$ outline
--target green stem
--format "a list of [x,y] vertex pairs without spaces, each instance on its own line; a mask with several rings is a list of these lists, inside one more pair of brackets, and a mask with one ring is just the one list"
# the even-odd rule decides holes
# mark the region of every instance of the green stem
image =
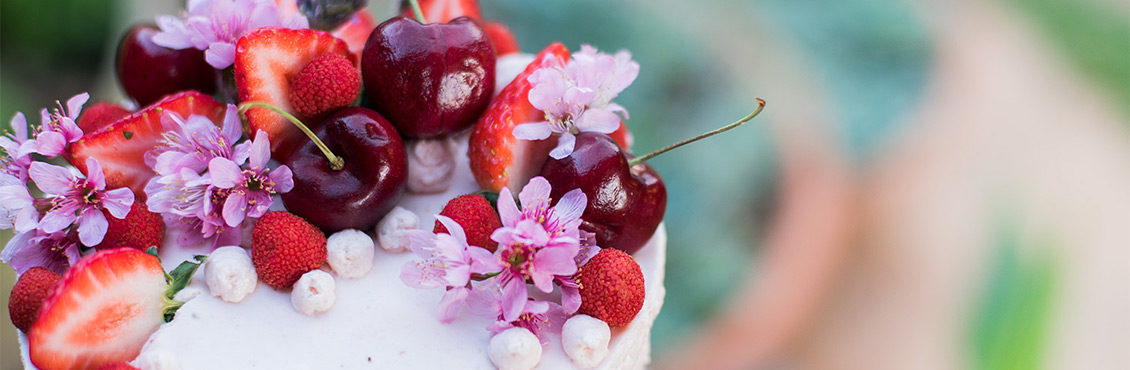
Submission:
[[410,4],[415,17],[418,22],[422,24],[427,24],[427,23],[423,15],[423,13],[417,0],[408,0]]
[[239,112],[242,117],[246,118],[246,111],[252,108],[262,108],[270,110],[282,116],[293,124],[314,142],[314,143],[322,152],[326,157],[330,163],[330,168],[335,171],[341,170],[344,166],[344,159],[334,154],[323,141],[316,136],[311,130],[296,117],[289,113],[277,107],[267,103],[261,102],[247,102],[239,105]]
[[629,167],[633,167],[659,155],[669,151],[683,146],[721,133],[735,128],[749,121],[756,116],[762,111],[766,104],[764,100],[760,98],[756,98],[758,106],[753,112],[737,121],[722,127],[700,135],[687,139],[633,159],[629,161]]

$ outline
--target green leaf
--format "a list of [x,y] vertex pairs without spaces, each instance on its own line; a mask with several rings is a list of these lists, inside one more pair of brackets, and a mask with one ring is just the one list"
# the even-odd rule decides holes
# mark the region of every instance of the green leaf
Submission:
[[206,261],[207,257],[202,255],[197,255],[193,257],[196,262],[190,261],[184,261],[165,276],[169,285],[165,294],[166,305],[164,311],[165,322],[171,321],[175,315],[175,313],[184,303],[174,299],[175,295],[189,284],[193,276],[202,263]]
[[474,193],[482,196],[490,202],[491,206],[497,210],[497,202],[500,195],[497,193],[484,190]]

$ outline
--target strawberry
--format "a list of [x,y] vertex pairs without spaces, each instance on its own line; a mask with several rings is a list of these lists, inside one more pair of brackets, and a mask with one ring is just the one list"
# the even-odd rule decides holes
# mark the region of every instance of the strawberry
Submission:
[[631,148],[634,141],[634,139],[632,135],[623,121],[621,121],[619,128],[615,131],[609,134],[610,137],[620,145],[624,152],[629,153],[631,152]]
[[[291,81],[312,59],[327,53],[334,53],[347,57],[353,67],[357,68],[358,58],[350,52],[346,43],[326,32],[308,29],[291,29],[264,27],[255,30],[241,37],[237,44],[234,65],[235,81],[239,91],[240,102],[262,102],[270,104],[289,112],[294,113],[289,100],[291,93]],[[283,117],[264,108],[252,108],[247,111],[246,133],[250,136],[261,129],[269,134],[274,159],[281,160],[285,158],[301,140],[306,140],[301,132]]]
[[371,33],[377,25],[372,17],[367,10],[363,8],[355,13],[352,17],[339,27],[332,31],[333,36],[342,40],[347,43],[350,53],[360,56]]
[[579,291],[582,302],[578,312],[600,319],[612,327],[622,327],[631,322],[642,308],[645,296],[644,278],[640,267],[630,255],[617,249],[604,248],[582,266],[574,277],[579,286]]
[[291,89],[290,102],[296,112],[303,117],[319,117],[326,113],[350,105],[360,92],[361,82],[358,71],[344,55],[328,53],[316,57],[300,70],[291,82]]
[[87,134],[93,133],[105,127],[130,114],[131,112],[120,105],[106,102],[99,102],[83,110],[76,123]]
[[161,121],[162,112],[174,112],[186,118],[190,115],[203,115],[215,122],[221,122],[225,106],[211,97],[195,91],[186,91],[168,96],[149,106],[119,120],[100,131],[89,133],[70,145],[68,155],[70,162],[86,174],[86,158],[96,158],[101,165],[106,178],[107,188],[128,187],[142,200],[145,183],[155,174],[144,162],[145,153],[156,146],[164,130]]
[[130,211],[124,219],[119,219],[104,211],[108,224],[107,232],[101,243],[94,248],[101,250],[122,247],[128,247],[143,251],[153,246],[161,247],[165,231],[165,225],[161,216],[148,210],[144,202],[135,201],[131,207]]
[[325,265],[327,257],[326,238],[322,231],[300,217],[285,211],[268,212],[257,221],[252,230],[252,260],[257,274],[260,280],[277,289],[288,289],[305,273]]
[[111,362],[128,361],[136,357],[145,341],[164,321],[167,285],[164,270],[156,257],[134,249],[121,248],[98,252],[79,261],[67,272],[46,302],[28,335],[30,360],[39,369],[62,369],[95,368]]
[[15,327],[25,332],[29,330],[34,322],[44,302],[48,297],[57,283],[60,279],[60,275],[42,267],[34,267],[21,274],[10,292],[8,306],[11,320]]
[[491,41],[495,50],[497,57],[520,52],[520,49],[515,37],[508,27],[501,23],[497,22],[486,22],[483,27],[484,30]]
[[138,368],[131,365],[127,362],[123,361],[115,362],[105,364],[98,368],[98,370],[138,370]]
[[[445,23],[461,16],[467,16],[482,21],[482,15],[477,0],[420,0],[419,3],[422,13],[427,23]],[[401,7],[402,15],[410,18],[414,18],[414,14],[408,2],[404,0]]]
[[548,156],[549,151],[557,144],[554,137],[544,140],[535,141],[519,140],[513,136],[513,129],[517,124],[544,120],[544,113],[530,105],[528,95],[532,85],[526,80],[532,73],[541,67],[565,63],[569,57],[569,50],[561,43],[553,43],[536,56],[533,62],[499,93],[490,104],[473,128],[468,153],[473,174],[480,185],[489,191],[498,192],[504,187],[512,189],[521,189],[529,179],[537,174]]
[[[498,214],[487,199],[481,195],[475,194],[468,194],[451,199],[439,214],[448,217],[455,221],[464,229],[469,245],[478,246],[493,252],[497,249],[498,243],[491,239],[491,234],[502,225]],[[449,233],[446,227],[436,220],[432,233]]]

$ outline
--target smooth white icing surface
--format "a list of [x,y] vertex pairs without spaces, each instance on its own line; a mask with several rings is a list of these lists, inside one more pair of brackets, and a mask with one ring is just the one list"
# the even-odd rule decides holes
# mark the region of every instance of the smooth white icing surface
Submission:
[[[441,289],[421,290],[408,287],[399,278],[401,266],[415,257],[410,253],[393,254],[377,247],[372,270],[360,279],[336,279],[336,302],[330,311],[316,316],[306,316],[294,310],[289,291],[278,291],[262,283],[241,303],[228,303],[210,294],[200,294],[183,305],[172,322],[163,325],[149,340],[139,358],[159,358],[163,363],[174,362],[184,369],[317,368],[434,368],[493,369],[487,353],[491,333],[486,329],[493,320],[464,312],[451,324],[440,323],[436,317],[437,307],[443,293]],[[598,369],[623,369],[644,368],[650,360],[650,330],[662,304],[665,293],[663,282],[666,240],[665,229],[662,224],[648,244],[634,255],[645,276],[646,298],[640,313],[628,327],[613,330],[609,353]],[[419,216],[421,228],[431,229],[435,216],[450,198],[479,190],[467,165],[465,134],[453,139],[458,148],[456,173],[449,189],[442,194],[422,195],[407,194],[399,204]],[[559,335],[550,335],[537,369],[568,369],[574,367],[564,351]],[[172,245],[176,238],[169,234],[161,251],[164,266],[169,269],[196,254],[208,254],[207,249]],[[198,272],[189,288],[208,290],[203,273]],[[26,338],[21,334],[21,348],[28,368]]]

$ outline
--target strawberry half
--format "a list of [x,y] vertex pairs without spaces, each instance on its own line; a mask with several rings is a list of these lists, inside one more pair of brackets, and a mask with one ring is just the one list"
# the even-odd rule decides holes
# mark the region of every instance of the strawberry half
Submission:
[[[294,114],[289,101],[291,79],[314,58],[326,53],[337,53],[346,57],[356,68],[358,64],[358,58],[350,52],[346,43],[326,32],[307,29],[292,29],[264,27],[246,34],[238,41],[234,65],[235,81],[239,91],[240,102],[264,102]],[[251,137],[259,130],[267,132],[271,142],[273,157],[278,160],[284,159],[304,137],[300,131],[281,116],[264,108],[252,108],[247,111],[247,124],[244,131]],[[305,122],[309,125],[315,122]]]
[[[482,21],[482,15],[477,0],[420,0],[419,3],[422,13],[427,23],[445,23],[461,16],[467,16]],[[411,7],[407,1],[403,1],[401,7],[402,15],[414,19],[414,14]]]
[[515,37],[508,27],[501,23],[497,22],[486,22],[482,27],[491,41],[497,55],[501,56],[521,52]]
[[348,46],[349,51],[355,55],[361,55],[368,38],[377,25],[372,17],[364,7],[356,13],[348,20],[336,29],[332,31],[332,35],[344,41]]
[[137,356],[148,337],[162,324],[167,284],[162,266],[156,257],[134,249],[123,248],[98,252],[81,260],[66,273],[42,308],[39,316],[28,335],[31,362],[40,369],[62,369],[95,368],[108,363],[130,360]]
[[145,153],[156,146],[164,130],[161,121],[162,112],[174,112],[186,118],[190,115],[203,115],[215,122],[221,122],[225,106],[209,96],[195,91],[187,91],[167,96],[147,107],[118,120],[108,127],[84,136],[70,146],[68,160],[86,175],[86,158],[96,158],[103,168],[108,188],[130,187],[138,197],[143,196],[144,185],[155,173],[145,164],[144,157]]
[[469,142],[468,154],[472,171],[479,184],[485,189],[496,192],[505,187],[512,189],[521,189],[527,181],[538,173],[556,142],[556,137],[537,141],[520,140],[514,137],[513,132],[514,127],[519,124],[544,120],[544,112],[533,107],[529,102],[528,97],[532,85],[526,80],[533,72],[542,67],[565,63],[569,57],[569,50],[560,43],[553,43],[537,55],[534,60],[510,83],[493,100],[474,127]]

